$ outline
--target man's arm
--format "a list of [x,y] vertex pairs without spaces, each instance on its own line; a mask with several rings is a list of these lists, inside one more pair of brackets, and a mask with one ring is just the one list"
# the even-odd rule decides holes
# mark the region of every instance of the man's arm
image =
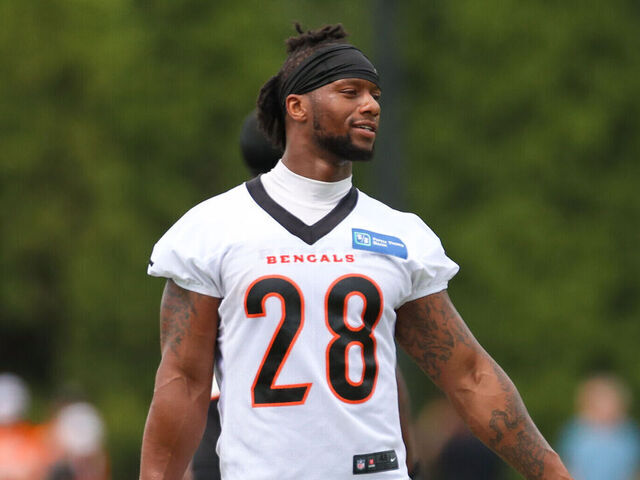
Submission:
[[572,479],[556,452],[554,452],[533,423],[513,383],[500,367],[477,342],[449,299],[447,292],[443,291],[406,303],[397,312],[396,338],[398,342],[439,387],[443,390],[459,413],[477,437],[490,447],[508,463],[529,480]]
[[140,480],[176,480],[181,479],[203,434],[210,395],[213,371],[214,351],[218,325],[218,308],[220,299],[198,294],[181,288],[169,279],[165,287],[161,304],[161,343],[162,357],[156,376],[154,393],[145,428],[142,449]]

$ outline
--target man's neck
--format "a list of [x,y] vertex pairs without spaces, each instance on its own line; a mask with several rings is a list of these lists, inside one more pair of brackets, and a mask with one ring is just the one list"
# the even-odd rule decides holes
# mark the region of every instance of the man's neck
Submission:
[[308,178],[325,182],[334,182],[342,180],[352,175],[352,161],[339,159],[332,157],[330,158],[316,151],[317,149],[307,146],[300,148],[288,144],[282,158],[282,161],[286,167],[294,173]]
[[282,162],[278,162],[274,168],[260,177],[263,186],[267,193],[273,200],[307,225],[312,225],[327,215],[349,192],[352,186],[350,177],[336,182],[326,182],[313,179],[296,174],[288,169]]

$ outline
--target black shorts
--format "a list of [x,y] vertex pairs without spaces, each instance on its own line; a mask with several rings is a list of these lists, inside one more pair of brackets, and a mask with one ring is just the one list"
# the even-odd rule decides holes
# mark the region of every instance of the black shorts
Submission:
[[221,431],[219,415],[217,407],[218,403],[218,399],[216,398],[211,400],[208,411],[207,422],[204,434],[201,442],[195,454],[192,462],[193,480],[220,480],[220,474],[219,459],[216,450],[216,444]]

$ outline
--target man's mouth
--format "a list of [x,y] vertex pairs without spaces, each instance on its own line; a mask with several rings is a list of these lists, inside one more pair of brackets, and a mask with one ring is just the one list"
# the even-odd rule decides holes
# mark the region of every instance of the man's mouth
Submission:
[[359,129],[375,133],[377,129],[377,127],[375,123],[371,122],[358,122],[353,125],[353,127]]

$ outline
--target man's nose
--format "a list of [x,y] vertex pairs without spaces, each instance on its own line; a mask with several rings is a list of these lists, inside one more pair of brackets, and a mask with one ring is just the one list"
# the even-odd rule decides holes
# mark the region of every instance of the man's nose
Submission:
[[368,113],[377,116],[380,114],[380,105],[378,101],[372,94],[366,92],[365,97],[362,105],[360,109],[362,113]]

